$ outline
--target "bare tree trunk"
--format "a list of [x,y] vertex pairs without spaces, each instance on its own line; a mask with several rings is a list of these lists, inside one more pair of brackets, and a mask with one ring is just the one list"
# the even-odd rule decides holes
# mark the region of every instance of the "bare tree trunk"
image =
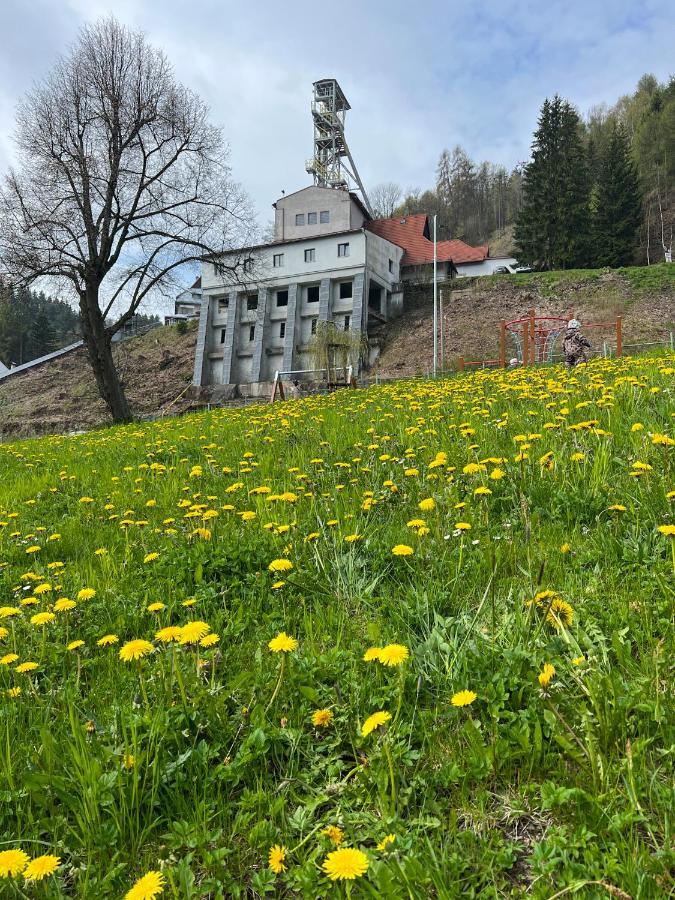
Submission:
[[113,360],[111,344],[111,335],[107,332],[104,319],[99,306],[99,285],[90,282],[80,297],[81,320],[83,337],[100,395],[108,407],[114,422],[122,423],[132,421],[132,414]]

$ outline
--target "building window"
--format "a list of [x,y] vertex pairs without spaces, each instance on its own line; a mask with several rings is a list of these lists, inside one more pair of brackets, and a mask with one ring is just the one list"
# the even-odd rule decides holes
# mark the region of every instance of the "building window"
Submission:
[[247,311],[253,311],[257,310],[258,306],[258,294],[252,294],[247,296]]
[[254,341],[255,337],[255,325],[251,325],[249,329],[249,342],[250,342]]
[[244,272],[251,272],[253,267],[253,260],[250,256],[244,260],[243,264],[243,268]]
[[225,343],[226,333],[226,328],[222,328],[220,332],[220,344],[224,344]]
[[344,319],[344,331],[348,331],[350,327],[350,316],[346,315]]
[[284,264],[284,253],[273,254],[273,267],[282,267]]
[[392,273],[394,272],[394,261],[391,259],[390,258],[388,263],[389,265],[389,272]]
[[304,226],[305,222],[305,218],[304,214],[296,214],[295,219],[295,225],[298,226]]
[[326,210],[320,212],[320,223],[322,224],[326,224],[330,222],[330,211]]
[[338,257],[349,257],[349,242],[345,243],[338,243]]
[[288,303],[288,290],[280,290],[276,292],[276,307],[287,307]]
[[340,282],[339,287],[339,299],[348,299],[352,298],[353,294],[353,283],[350,281],[346,282]]
[[280,339],[285,337],[286,329],[286,324],[285,322],[281,322],[279,328],[279,335]]
[[315,262],[315,247],[310,249],[305,249],[304,254],[304,259],[305,263],[311,262]]
[[320,289],[318,285],[315,285],[307,287],[306,291],[306,298],[308,303],[319,302],[319,293]]
[[217,297],[217,310],[218,314],[224,313],[228,310],[229,304],[229,297]]
[[312,335],[316,335],[317,329],[317,318],[312,318],[311,323],[311,333]]
[[307,224],[310,225],[316,225],[317,223],[317,213],[315,212],[309,212],[307,215]]

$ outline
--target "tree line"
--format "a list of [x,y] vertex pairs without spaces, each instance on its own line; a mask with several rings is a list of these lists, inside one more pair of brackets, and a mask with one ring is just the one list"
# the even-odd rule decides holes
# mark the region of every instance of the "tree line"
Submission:
[[80,339],[79,315],[69,304],[23,287],[12,290],[0,291],[0,360],[7,366],[20,365]]
[[592,108],[583,119],[571,104],[557,95],[543,103],[533,138],[531,159],[510,169],[490,162],[475,163],[461,146],[441,151],[434,188],[404,190],[393,181],[375,186],[369,195],[377,217],[421,213],[436,214],[439,239],[459,238],[470,244],[499,244],[500,251],[516,253],[521,260],[542,268],[631,265],[664,261],[672,251],[675,216],[675,77],[662,84],[652,75],[644,75],[633,93],[620,98],[614,106],[603,105]]

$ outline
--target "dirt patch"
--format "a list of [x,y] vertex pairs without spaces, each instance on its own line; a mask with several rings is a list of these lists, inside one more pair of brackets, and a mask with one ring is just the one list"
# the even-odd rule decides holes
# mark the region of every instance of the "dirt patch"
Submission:
[[[0,440],[36,434],[86,430],[111,423],[110,416],[98,393],[84,347],[36,369],[11,378],[0,385]],[[162,327],[117,345],[114,350],[115,359],[134,415],[140,417],[154,414],[171,404],[171,413],[179,414],[189,408],[192,402],[187,396],[179,397],[191,383],[197,330],[194,325],[181,335],[177,327]]]

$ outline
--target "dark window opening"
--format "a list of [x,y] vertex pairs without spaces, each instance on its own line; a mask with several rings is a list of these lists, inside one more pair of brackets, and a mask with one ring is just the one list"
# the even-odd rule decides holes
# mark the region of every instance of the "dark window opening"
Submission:
[[285,322],[281,322],[279,328],[279,335],[280,339],[285,337],[286,328],[286,324]]
[[389,272],[392,273],[394,272],[394,261],[391,259],[389,259]]
[[317,321],[319,321],[315,318],[314,317],[311,321],[311,333],[312,335],[316,335],[317,329]]
[[247,311],[253,311],[257,310],[258,306],[258,294],[252,295],[247,295]]
[[307,293],[306,295],[308,303],[319,302],[319,293],[320,289],[318,285],[316,285],[307,287]]
[[348,331],[350,327],[350,317],[348,314],[344,319],[344,331]]
[[255,326],[251,325],[249,329],[249,342],[254,341],[255,335]]
[[229,305],[229,297],[218,297],[217,300],[217,307],[218,313],[223,313],[228,309]]
[[348,299],[352,298],[353,294],[353,284],[350,280],[349,282],[341,282],[339,286],[339,299]]
[[222,328],[220,332],[220,344],[224,344],[225,343],[226,333],[226,328]]
[[281,290],[276,292],[276,307],[286,307],[288,304],[288,290]]

